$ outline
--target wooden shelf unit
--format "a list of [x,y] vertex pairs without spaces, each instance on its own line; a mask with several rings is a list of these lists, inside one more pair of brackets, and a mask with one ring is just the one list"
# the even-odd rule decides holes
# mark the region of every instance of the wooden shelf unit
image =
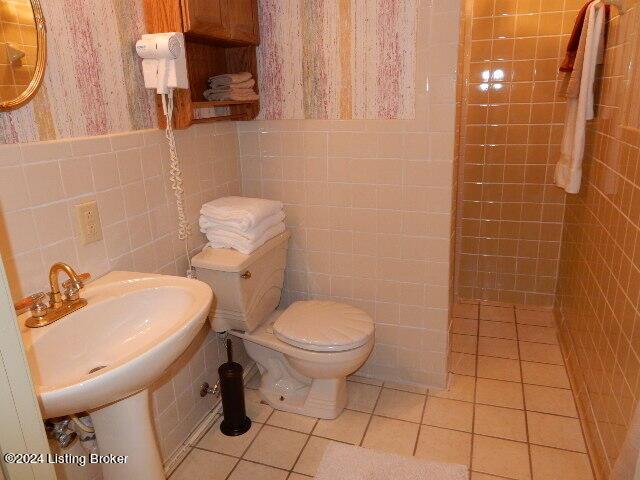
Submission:
[[[185,36],[189,90],[175,90],[174,128],[183,129],[193,124],[231,120],[250,120],[256,117],[260,109],[259,101],[239,102],[207,102],[202,93],[208,88],[208,79],[212,76],[228,73],[250,72],[256,81],[254,89],[259,94],[256,49],[258,43],[257,10],[257,0],[207,0],[217,4],[226,23],[228,17],[237,19],[238,12],[225,13],[227,8],[233,9],[234,2],[244,3],[245,9],[253,12],[250,19],[244,19],[242,36],[237,38],[223,38],[226,33],[217,31],[211,36],[203,34],[201,26],[190,19],[187,13],[202,4],[202,0],[144,0],[145,22],[148,33],[157,33],[175,31],[183,32]],[[228,115],[203,118],[196,118],[196,109],[226,107],[230,110]],[[156,100],[159,126],[164,129],[165,121],[159,96]],[[246,23],[255,22],[253,35],[246,34]],[[189,31],[191,25],[195,25],[201,30]],[[235,34],[234,30],[229,32]]]
[[255,101],[202,101],[192,102],[193,109],[209,108],[213,108],[230,106],[239,105],[253,105],[259,103],[256,99]]

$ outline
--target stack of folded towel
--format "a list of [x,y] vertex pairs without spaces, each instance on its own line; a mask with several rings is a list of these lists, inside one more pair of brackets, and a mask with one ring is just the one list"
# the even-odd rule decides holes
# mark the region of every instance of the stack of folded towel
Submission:
[[205,90],[204,97],[209,101],[253,101],[259,98],[253,88],[256,81],[252,78],[252,74],[248,72],[241,72],[241,73],[217,75],[209,78],[209,89]]
[[202,205],[199,223],[202,233],[206,234],[209,241],[208,246],[214,248],[233,248],[245,254],[249,254],[274,237],[285,231],[283,206],[282,202],[278,201],[233,196],[220,198]]

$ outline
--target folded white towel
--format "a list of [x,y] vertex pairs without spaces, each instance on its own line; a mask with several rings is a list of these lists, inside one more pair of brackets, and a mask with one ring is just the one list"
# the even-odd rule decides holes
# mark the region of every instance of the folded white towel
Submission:
[[252,242],[256,241],[262,237],[267,230],[284,221],[285,215],[281,210],[280,212],[271,216],[266,218],[251,229],[245,230],[236,227],[236,226],[214,220],[207,216],[201,214],[199,222],[201,232],[207,234],[211,232],[215,233],[220,232],[225,232],[235,234],[243,237]]
[[209,89],[215,93],[226,91],[234,90],[247,89],[252,89],[255,85],[255,80],[252,78],[244,82],[229,84],[215,84]]
[[224,231],[219,231],[215,232],[207,231],[208,246],[212,248],[232,248],[244,254],[250,254],[269,240],[285,231],[285,226],[282,221],[276,225],[268,229],[261,237],[254,241],[251,241],[240,235]]
[[279,213],[283,208],[283,204],[279,201],[244,197],[230,196],[216,199],[203,205],[200,212],[204,216],[210,217],[210,219],[236,228],[242,231],[246,232],[253,228],[267,218]]
[[203,94],[205,98],[209,101],[251,101],[258,100],[259,96],[251,89],[245,89],[237,90],[233,89],[228,91],[215,92],[211,89],[207,89]]
[[209,82],[212,87],[215,85],[226,85],[235,84],[239,83],[244,82],[252,78],[252,74],[248,72],[241,72],[239,73],[225,74],[214,76],[209,78]]

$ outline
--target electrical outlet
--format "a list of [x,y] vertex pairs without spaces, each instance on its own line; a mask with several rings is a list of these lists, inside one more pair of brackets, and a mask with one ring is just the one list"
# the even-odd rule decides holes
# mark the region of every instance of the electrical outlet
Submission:
[[103,239],[100,217],[96,200],[82,204],[76,205],[75,207],[83,245],[85,245],[99,241]]

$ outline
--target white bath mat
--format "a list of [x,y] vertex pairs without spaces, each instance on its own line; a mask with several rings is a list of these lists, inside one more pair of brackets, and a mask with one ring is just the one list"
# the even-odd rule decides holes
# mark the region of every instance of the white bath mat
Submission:
[[468,469],[464,465],[429,462],[411,457],[407,457],[343,444],[333,443],[328,446],[317,471],[316,480],[468,480]]

